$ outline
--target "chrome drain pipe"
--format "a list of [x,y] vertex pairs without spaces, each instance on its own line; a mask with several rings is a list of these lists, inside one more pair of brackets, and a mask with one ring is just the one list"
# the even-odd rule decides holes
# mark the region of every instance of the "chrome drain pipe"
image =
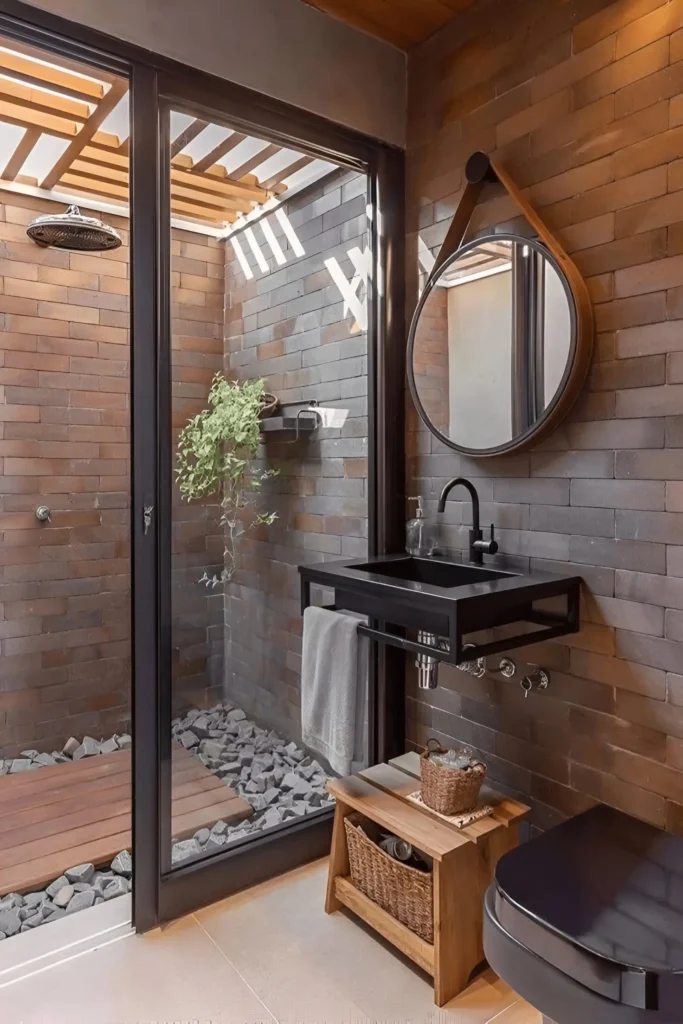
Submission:
[[[423,653],[417,653],[415,664],[418,670],[418,688],[424,690],[436,689],[438,686],[438,659]],[[419,631],[417,639],[419,643],[433,647],[438,647],[438,638],[435,634],[424,631]]]

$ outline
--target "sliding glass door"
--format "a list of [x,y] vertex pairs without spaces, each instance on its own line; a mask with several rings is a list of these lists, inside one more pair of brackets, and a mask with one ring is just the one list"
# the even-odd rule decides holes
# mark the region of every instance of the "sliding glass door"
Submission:
[[[298,565],[325,559],[364,556],[375,549],[376,511],[370,472],[376,340],[377,216],[372,150],[345,133],[325,132],[306,118],[226,97],[222,105],[179,80],[160,78],[159,269],[159,666],[159,915],[163,919],[328,852],[333,808],[325,787],[332,769],[303,738],[300,676],[302,633]],[[361,764],[371,761],[376,744],[375,702],[369,699],[358,716],[358,747]]]

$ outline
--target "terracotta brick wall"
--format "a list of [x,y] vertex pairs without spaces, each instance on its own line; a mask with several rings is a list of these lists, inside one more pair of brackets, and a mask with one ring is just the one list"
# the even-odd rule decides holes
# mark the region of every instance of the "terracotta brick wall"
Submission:
[[[0,756],[28,747],[51,750],[71,735],[109,735],[128,722],[130,677],[129,598],[129,343],[127,220],[107,216],[124,236],[124,246],[110,253],[87,254],[41,249],[26,238],[25,226],[36,214],[64,206],[5,192],[0,207],[0,514],[2,537],[0,566]],[[202,236],[177,232],[174,241],[174,408],[184,413],[202,402],[211,373],[221,365],[221,331],[207,314],[218,286],[222,319],[222,246]],[[210,542],[203,511],[183,506],[176,525],[176,604],[178,616],[184,612],[183,571]],[[188,636],[175,629],[184,649],[177,659],[177,677],[188,675],[191,657],[194,675],[204,679],[209,649],[206,597],[201,597],[190,648]],[[52,507],[52,522],[40,526],[33,512],[41,502]]]
[[[551,438],[529,453],[477,462],[441,448],[409,412],[410,493],[418,487],[431,498],[431,511],[442,483],[459,472],[476,480],[483,502],[483,523],[496,522],[503,561],[514,566],[582,573],[587,583],[581,632],[567,640],[515,653],[522,669],[539,662],[553,672],[550,691],[524,699],[518,684],[490,676],[481,681],[442,666],[440,688],[427,695],[409,686],[409,740],[421,743],[429,734],[472,744],[483,753],[496,783],[532,799],[535,826],[546,827],[599,799],[671,830],[683,831],[683,272],[683,2],[679,0],[566,0],[483,0],[410,56],[409,149],[410,276],[415,284],[418,234],[434,252],[442,241],[463,186],[466,157],[480,149],[496,155],[557,232],[588,281],[595,306],[598,332],[592,374],[575,410]],[[523,228],[509,199],[492,185],[473,221],[477,232],[496,224]],[[468,506],[450,501],[445,536],[453,549],[465,548]]]
[[340,171],[284,207],[306,253],[297,259],[275,218],[269,220],[289,261],[280,268],[270,256],[268,274],[262,274],[245,243],[255,278],[247,282],[228,244],[226,250],[226,358],[228,370],[240,377],[266,377],[267,387],[285,402],[318,401],[322,406],[346,411],[343,427],[322,429],[312,438],[293,443],[271,436],[263,448],[263,466],[277,468],[279,475],[265,484],[261,507],[278,513],[277,521],[240,545],[240,567],[226,599],[226,685],[229,693],[256,719],[283,731],[290,738],[300,737],[300,689],[301,621],[298,564],[367,554],[367,342],[348,310],[323,261],[334,257],[349,282],[355,274],[347,250],[367,245],[366,178],[355,172]]

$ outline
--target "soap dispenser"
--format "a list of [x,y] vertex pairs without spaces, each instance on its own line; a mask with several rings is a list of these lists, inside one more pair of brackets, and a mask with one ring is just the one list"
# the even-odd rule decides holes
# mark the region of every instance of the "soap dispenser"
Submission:
[[408,498],[408,502],[417,501],[417,507],[415,517],[408,520],[406,524],[406,552],[413,556],[427,556],[432,555],[436,547],[436,532],[434,526],[426,519],[421,496]]

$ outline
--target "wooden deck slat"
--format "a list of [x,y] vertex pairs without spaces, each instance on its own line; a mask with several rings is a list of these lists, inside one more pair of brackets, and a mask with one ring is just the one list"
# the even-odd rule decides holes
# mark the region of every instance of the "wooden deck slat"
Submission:
[[[118,752],[28,772],[0,777],[0,893],[39,888],[76,863],[91,862],[102,865],[131,844],[131,751]],[[251,806],[205,767],[199,759],[178,745],[174,745],[172,763],[172,834],[174,839],[184,838],[220,819],[235,822],[252,814]]]
[[[2,777],[0,777],[0,832],[2,828],[2,820],[18,806],[23,810],[42,805],[50,805],[71,796],[73,792],[73,781],[71,775],[62,774],[59,778],[52,777],[45,786],[39,785],[36,777],[38,772],[30,772],[32,785],[21,788],[21,800],[13,790],[5,792],[3,800]],[[89,762],[92,766],[92,773],[82,773],[86,779],[78,784],[78,798],[118,785],[124,784],[130,788],[130,763],[123,758],[118,758],[123,764],[109,763],[100,767],[94,759]],[[177,763],[173,772],[172,785],[174,798],[179,787],[191,781],[200,782],[203,790],[217,789],[221,791],[222,797],[225,785],[218,777],[211,775],[197,759],[192,756],[191,761],[196,761],[199,766],[199,771],[191,764]],[[19,779],[24,775],[11,777]],[[104,760],[104,756],[96,760]]]
[[116,836],[84,844],[69,851],[68,864],[63,851],[4,870],[0,874],[2,881],[2,892],[21,892],[38,890],[59,876],[68,867],[82,863],[103,864],[111,858],[111,850],[116,846],[117,852],[130,847],[130,831],[125,831]]

